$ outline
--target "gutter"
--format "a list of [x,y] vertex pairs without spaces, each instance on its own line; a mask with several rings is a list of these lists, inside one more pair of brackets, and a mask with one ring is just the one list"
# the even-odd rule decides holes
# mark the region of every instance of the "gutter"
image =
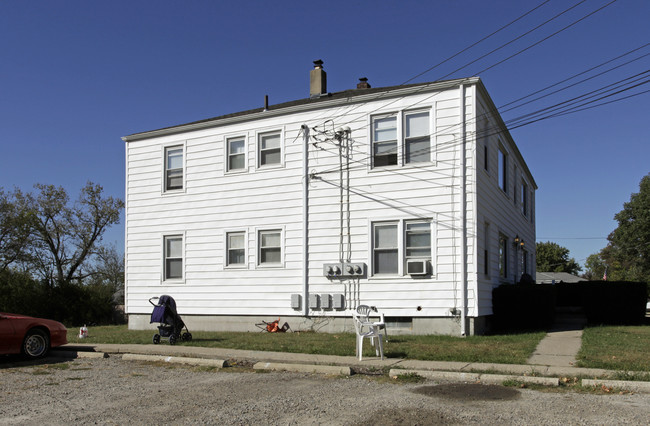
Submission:
[[302,246],[303,256],[302,260],[303,290],[302,295],[303,301],[303,313],[306,318],[309,312],[308,304],[309,290],[309,255],[308,226],[309,222],[308,218],[309,172],[308,157],[309,159],[309,128],[305,123],[301,127],[304,139],[303,154],[303,177],[302,200],[302,226],[303,230],[302,241]]
[[462,178],[461,183],[461,204],[460,208],[461,216],[461,236],[462,240],[461,249],[461,266],[460,270],[461,278],[461,328],[460,333],[462,337],[467,335],[467,269],[467,234],[466,211],[466,206],[467,192],[466,187],[467,183],[466,160],[466,122],[465,91],[466,89],[464,84],[460,84],[459,88],[460,108],[461,126],[460,130],[461,134],[461,174]]
[[393,98],[434,91],[450,89],[460,84],[474,84],[481,81],[477,76],[459,79],[428,83],[411,86],[388,88],[384,91],[374,92],[374,88],[365,90],[373,90],[373,93],[363,93],[357,94],[357,91],[349,91],[351,96],[346,96],[345,92],[332,93],[333,98],[324,97],[314,102],[307,102],[289,106],[271,105],[267,111],[261,108],[248,113],[244,112],[166,128],[138,133],[122,137],[123,141],[130,142],[157,137],[207,129],[231,124],[296,113],[328,108],[355,103],[365,103],[389,98]]

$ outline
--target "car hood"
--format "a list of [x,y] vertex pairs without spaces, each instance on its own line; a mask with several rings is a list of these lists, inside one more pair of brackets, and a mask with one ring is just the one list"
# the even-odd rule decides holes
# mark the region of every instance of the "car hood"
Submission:
[[18,314],[0,312],[0,317],[16,321],[20,321],[22,323],[28,322],[30,323],[47,325],[49,327],[56,329],[67,330],[65,326],[61,323],[57,321],[48,319],[34,317]]

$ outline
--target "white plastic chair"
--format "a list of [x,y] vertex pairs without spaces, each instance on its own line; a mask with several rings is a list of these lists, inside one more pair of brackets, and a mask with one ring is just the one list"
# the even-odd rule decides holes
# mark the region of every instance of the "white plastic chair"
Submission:
[[382,331],[385,339],[388,343],[388,335],[383,313],[379,315],[377,308],[373,306],[363,305],[359,305],[356,309],[357,314],[358,314],[362,317],[362,321],[368,323],[372,323],[370,317],[372,313],[377,314],[374,316],[379,316],[380,320],[379,322],[375,323],[378,327],[381,333]]
[[[371,343],[375,348],[376,356],[380,356],[383,361],[383,335],[381,332],[381,328],[385,329],[385,324],[382,314],[379,322],[371,322],[369,319],[369,314],[372,310],[369,306],[366,312],[365,308],[358,309],[366,305],[362,305],[357,308],[357,312],[353,312],[353,317],[356,334],[356,353],[360,361],[362,360],[363,344],[363,340],[366,338],[370,339]],[[375,344],[375,338],[377,338],[377,344]],[[360,310],[363,313],[359,313]]]

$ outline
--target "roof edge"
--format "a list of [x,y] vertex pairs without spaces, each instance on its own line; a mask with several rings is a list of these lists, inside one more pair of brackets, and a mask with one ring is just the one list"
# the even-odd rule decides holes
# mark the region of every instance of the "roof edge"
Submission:
[[332,93],[316,98],[307,98],[274,105],[270,105],[268,109],[260,108],[248,110],[184,124],[148,131],[131,134],[120,138],[125,142],[129,142],[193,131],[201,130],[240,122],[318,109],[338,106],[342,104],[367,102],[380,99],[384,96],[393,97],[405,96],[425,92],[452,88],[461,84],[473,84],[480,83],[480,77],[468,77],[459,79],[395,86],[366,89],[353,89]]

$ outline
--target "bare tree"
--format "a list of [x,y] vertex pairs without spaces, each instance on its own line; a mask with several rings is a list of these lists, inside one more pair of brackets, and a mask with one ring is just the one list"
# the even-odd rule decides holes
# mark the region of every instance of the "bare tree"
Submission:
[[103,235],[107,228],[119,222],[120,212],[124,205],[122,200],[111,197],[103,197],[103,188],[99,185],[88,182],[81,192],[77,201],[71,204],[67,192],[61,187],[40,184],[34,185],[39,194],[31,198],[33,217],[32,223],[34,234],[34,243],[31,248],[33,256],[32,263],[43,279],[47,280],[51,286],[70,283],[74,280],[83,280],[91,271],[85,272],[84,263],[100,252],[100,243]]

